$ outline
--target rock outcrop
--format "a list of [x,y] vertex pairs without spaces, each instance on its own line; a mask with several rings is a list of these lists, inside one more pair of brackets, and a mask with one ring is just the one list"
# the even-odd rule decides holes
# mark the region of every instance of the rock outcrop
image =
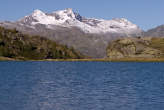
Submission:
[[163,49],[164,43],[164,38],[143,38],[137,37],[139,38],[126,38],[120,39],[110,42],[107,48],[107,57],[110,58],[115,58],[113,59],[122,58],[156,58],[163,57],[163,53],[164,53]]

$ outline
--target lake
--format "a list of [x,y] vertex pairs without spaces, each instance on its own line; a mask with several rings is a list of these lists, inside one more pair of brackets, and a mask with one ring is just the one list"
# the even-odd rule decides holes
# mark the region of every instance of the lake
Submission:
[[0,110],[164,110],[164,63],[147,63],[113,62],[0,62]]

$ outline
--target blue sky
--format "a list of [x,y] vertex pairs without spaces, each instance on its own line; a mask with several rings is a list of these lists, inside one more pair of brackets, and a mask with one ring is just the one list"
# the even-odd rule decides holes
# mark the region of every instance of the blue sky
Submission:
[[108,19],[117,18],[125,18],[136,24],[145,30],[155,27],[159,25],[164,24],[164,0],[1,0],[0,3],[0,21],[9,20],[13,21],[31,13],[32,13],[33,10],[38,9],[39,9],[45,12],[50,12],[67,8],[73,8],[73,10],[79,13],[83,16],[89,17],[100,18]]

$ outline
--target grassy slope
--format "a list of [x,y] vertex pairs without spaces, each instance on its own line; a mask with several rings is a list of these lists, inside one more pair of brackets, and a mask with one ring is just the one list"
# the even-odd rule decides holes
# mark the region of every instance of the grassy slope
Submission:
[[[159,50],[161,53],[159,57],[151,58],[133,57],[135,58],[132,57],[130,58],[131,57],[127,58],[129,57],[125,58],[127,57],[123,58],[118,58],[112,59],[108,58],[107,60],[112,61],[130,61],[145,62],[150,62],[148,61],[157,62],[155,61],[160,62],[164,62],[164,37],[155,37],[149,38],[151,37],[147,37],[143,38],[144,40],[149,42],[150,44],[146,46],[148,47]],[[115,45],[114,49],[115,48],[120,49],[124,47],[125,46],[118,43],[117,44],[117,40],[112,42],[111,42],[107,48],[107,50],[111,48],[111,45],[110,44],[114,43]],[[147,44],[142,44],[145,45]],[[140,44],[139,46],[141,46]]]
[[58,44],[55,42],[42,37],[37,36],[33,36],[25,35],[21,33],[14,29],[14,30],[5,29],[1,27],[0,28],[0,54],[1,58],[0,60],[6,59],[7,58],[25,60],[32,60],[51,59],[79,59],[84,57],[84,56],[77,52],[72,48],[70,49],[66,46],[65,46]]
[[[151,45],[151,47],[162,51],[163,54],[164,52],[164,38],[152,38],[151,41],[150,47]],[[162,57],[164,58],[164,54]]]

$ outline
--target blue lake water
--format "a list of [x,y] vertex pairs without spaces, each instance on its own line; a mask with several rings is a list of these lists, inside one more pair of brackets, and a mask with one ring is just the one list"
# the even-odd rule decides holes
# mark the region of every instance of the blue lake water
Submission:
[[124,62],[120,63],[102,62],[0,62],[0,110],[164,110],[164,63],[129,63]]

